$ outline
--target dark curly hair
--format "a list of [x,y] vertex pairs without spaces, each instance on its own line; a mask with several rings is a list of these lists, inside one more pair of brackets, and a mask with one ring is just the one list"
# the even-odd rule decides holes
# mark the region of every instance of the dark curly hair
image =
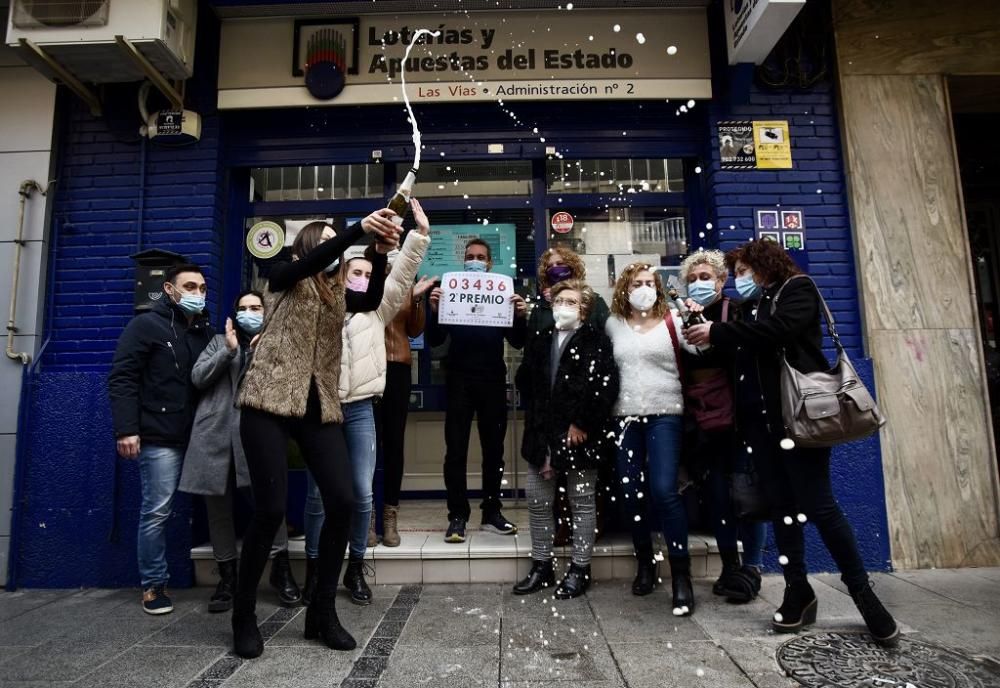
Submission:
[[730,250],[726,255],[726,262],[729,268],[735,273],[735,266],[737,262],[741,262],[748,266],[760,280],[765,285],[784,282],[789,278],[802,272],[789,255],[778,243],[772,240],[764,239],[749,242],[737,248]]

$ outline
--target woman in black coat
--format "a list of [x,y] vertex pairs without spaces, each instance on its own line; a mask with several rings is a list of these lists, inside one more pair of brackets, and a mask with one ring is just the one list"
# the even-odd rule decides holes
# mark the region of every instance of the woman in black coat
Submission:
[[875,641],[890,647],[898,642],[899,628],[872,590],[852,528],[835,500],[830,479],[830,448],[799,448],[786,436],[781,407],[780,386],[782,351],[791,365],[806,374],[830,368],[822,349],[821,298],[814,283],[808,278],[789,279],[801,274],[794,262],[775,241],[753,241],[727,254],[727,263],[734,272],[737,291],[747,300],[742,321],[711,323],[689,327],[685,334],[689,344],[709,344],[734,358],[736,370],[735,408],[738,434],[754,462],[771,503],[774,530],[786,582],[783,602],[771,622],[775,632],[792,633],[816,621],[817,599],[808,581],[804,552],[804,525],[808,520],[816,525]]
[[516,379],[526,410],[522,455],[532,466],[527,475],[526,492],[529,505],[533,565],[527,577],[514,587],[514,594],[530,594],[555,583],[552,555],[555,521],[552,510],[558,474],[565,474],[573,518],[573,550],[571,566],[554,593],[556,598],[567,599],[582,595],[590,585],[590,564],[595,538],[595,493],[599,467],[613,460],[616,449],[613,438],[608,437],[611,412],[618,395],[619,381],[611,343],[606,334],[586,320],[595,302],[595,293],[580,280],[567,280],[556,285],[552,291],[554,324],[534,337],[526,349]]

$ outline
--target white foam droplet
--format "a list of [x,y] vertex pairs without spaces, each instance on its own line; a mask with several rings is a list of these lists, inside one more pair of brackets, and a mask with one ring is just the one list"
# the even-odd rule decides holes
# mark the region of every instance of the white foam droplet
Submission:
[[780,441],[779,445],[781,449],[786,450],[791,450],[795,448],[795,442],[790,438],[785,438]]
[[797,514],[796,518],[799,523],[806,523],[807,521],[807,517],[804,513],[801,513]]
[[783,621],[783,617],[781,613],[780,612],[776,612],[773,617],[776,622],[780,623]]
[[636,39],[637,41],[640,45],[645,43],[646,41],[644,34],[640,32],[636,34]]
[[785,516],[783,520],[786,526],[787,525],[791,525],[793,524],[793,520],[791,516]]
[[782,555],[780,556],[779,557],[779,564],[783,566],[787,565],[789,561],[787,557],[788,556]]
[[676,46],[672,45],[667,47],[667,54],[672,56],[673,55],[677,54],[678,50]]
[[613,31],[617,33],[618,32],[620,32],[621,28],[622,27],[618,24],[615,24],[613,27]]

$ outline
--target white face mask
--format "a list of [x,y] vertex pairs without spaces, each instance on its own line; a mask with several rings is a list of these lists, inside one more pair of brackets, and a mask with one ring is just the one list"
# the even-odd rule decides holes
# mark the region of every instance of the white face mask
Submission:
[[555,306],[552,311],[556,329],[561,330],[570,330],[575,329],[579,326],[580,318],[579,308],[568,306]]
[[650,310],[655,304],[657,300],[657,292],[653,287],[647,286],[640,286],[633,290],[629,296],[629,301],[633,308],[639,311],[645,312]]

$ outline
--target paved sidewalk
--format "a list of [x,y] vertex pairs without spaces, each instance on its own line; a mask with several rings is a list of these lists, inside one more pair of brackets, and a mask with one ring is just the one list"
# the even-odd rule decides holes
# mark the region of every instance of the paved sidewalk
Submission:
[[589,688],[646,687],[778,688],[802,685],[904,688],[1000,686],[1000,644],[1000,568],[928,571],[875,576],[876,590],[902,623],[906,636],[899,651],[886,652],[873,647],[862,633],[861,619],[836,576],[824,575],[812,579],[820,601],[820,621],[808,634],[781,637],[768,631],[768,619],[781,600],[782,580],[767,576],[761,599],[747,606],[732,606],[710,595],[711,580],[696,581],[699,606],[693,618],[677,619],[670,614],[668,591],[661,590],[646,598],[632,597],[626,581],[596,583],[585,598],[558,602],[543,594],[516,598],[502,585],[378,586],[372,606],[357,608],[344,599],[340,605],[343,622],[360,642],[356,652],[339,653],[302,638],[304,610],[276,608],[266,592],[258,610],[268,642],[263,657],[246,663],[229,654],[229,615],[209,615],[204,608],[209,589],[175,590],[175,613],[161,618],[142,614],[136,590],[26,591],[0,594],[0,685],[13,687],[57,686],[234,688],[246,686],[302,688],[340,686],[359,688],[484,686],[514,688],[548,685]]

